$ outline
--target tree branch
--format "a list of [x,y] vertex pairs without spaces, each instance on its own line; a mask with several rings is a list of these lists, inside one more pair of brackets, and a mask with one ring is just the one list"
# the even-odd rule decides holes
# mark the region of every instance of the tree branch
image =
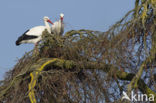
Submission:
[[[45,69],[50,66],[50,67],[52,66],[60,68],[70,69],[69,70],[74,68],[76,67],[88,69],[94,69],[101,70],[107,73],[111,72],[117,74],[115,75],[119,78],[117,79],[131,81],[135,76],[135,74],[129,73],[122,71],[121,71],[116,67],[115,67],[112,65],[105,64],[93,62],[88,62],[84,63],[78,62],[80,63],[75,63],[74,61],[68,60],[57,59],[55,62],[47,64],[43,69]],[[142,79],[138,78],[138,81],[136,82],[138,86],[138,87],[142,93],[146,93],[149,97],[151,95],[149,94],[154,94],[156,100],[156,93],[149,88]],[[43,61],[47,62],[48,60],[52,60],[48,58],[44,58],[44,59],[39,60],[42,61],[43,63]],[[80,64],[84,64],[85,65],[80,65]],[[114,76],[113,74],[112,77]],[[39,64],[41,64],[40,62]]]

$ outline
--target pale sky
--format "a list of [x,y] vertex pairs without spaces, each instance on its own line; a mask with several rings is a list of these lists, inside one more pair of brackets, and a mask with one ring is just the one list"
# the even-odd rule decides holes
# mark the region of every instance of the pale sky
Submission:
[[74,29],[76,30],[81,29],[88,29],[101,31],[105,31],[112,25],[117,21],[121,19],[124,15],[125,14],[134,7],[134,1],[136,0],[1,0],[0,3],[0,14],[1,12],[0,19],[0,36],[1,34],[0,41],[0,48],[1,46],[0,55],[0,81],[3,77],[5,72],[13,68],[16,63],[17,58],[21,58],[24,53],[29,51],[32,50],[33,46],[32,44],[25,44],[18,46],[15,45],[15,42],[19,36],[23,34],[26,30],[31,28],[35,26],[44,25],[42,17],[43,18],[44,16],[48,16],[53,22],[58,18],[60,13],[64,13],[65,14],[64,18],[65,24],[65,31],[71,30]]

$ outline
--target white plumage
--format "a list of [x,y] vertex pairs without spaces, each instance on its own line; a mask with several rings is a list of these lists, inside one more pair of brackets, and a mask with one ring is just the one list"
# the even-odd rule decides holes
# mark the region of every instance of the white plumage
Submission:
[[34,43],[36,46],[38,43],[42,38],[41,35],[42,37],[42,33],[46,28],[50,34],[51,32],[51,30],[49,25],[48,22],[52,24],[53,24],[49,19],[48,17],[44,17],[43,19],[45,24],[45,26],[37,26],[32,28],[28,30],[21,36],[20,36],[16,42],[16,45],[19,45],[23,43]]
[[[42,32],[47,28],[44,26],[36,26],[38,27],[31,28],[26,34],[27,36],[31,36],[35,38],[30,39],[32,38],[28,39],[24,39],[19,43],[34,43],[34,44],[41,40],[42,38],[41,39]],[[35,37],[36,35],[36,39]]]
[[64,32],[64,23],[63,22],[64,14],[61,13],[60,16],[60,20],[59,20],[55,22],[54,23],[52,26],[51,30],[53,31],[51,32],[57,35],[62,35]]

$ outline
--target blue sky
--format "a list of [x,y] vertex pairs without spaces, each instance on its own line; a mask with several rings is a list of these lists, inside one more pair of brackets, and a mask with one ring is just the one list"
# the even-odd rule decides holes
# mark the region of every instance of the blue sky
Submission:
[[74,29],[89,29],[94,30],[105,31],[112,25],[117,21],[123,17],[125,13],[132,9],[134,6],[134,1],[136,0],[1,0],[0,3],[0,29],[0,48],[1,46],[0,55],[0,81],[3,77],[5,72],[12,68],[16,63],[17,59],[21,57],[24,53],[29,51],[33,48],[33,44],[25,44],[18,46],[15,45],[15,42],[19,36],[23,34],[26,30],[35,26],[42,25],[44,25],[42,17],[46,16],[50,17],[51,21],[55,21],[59,16],[60,13],[64,13],[65,15],[64,19],[65,23],[65,31],[71,30]]

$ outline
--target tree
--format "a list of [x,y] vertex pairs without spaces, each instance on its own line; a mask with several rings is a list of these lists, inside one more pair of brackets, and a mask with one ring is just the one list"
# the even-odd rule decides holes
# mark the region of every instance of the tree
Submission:
[[20,59],[12,70],[8,72],[6,78],[0,82],[0,101],[6,103],[76,103],[97,103],[99,102],[110,103],[114,102],[115,103],[129,102],[125,100],[123,102],[121,99],[123,91],[126,91],[129,96],[132,90],[136,93],[140,92],[150,97],[150,93],[154,95],[154,102],[156,102],[156,72],[155,74],[156,66],[156,5],[156,0],[135,0],[135,8],[127,13],[123,18],[112,26],[108,31],[104,32],[88,30],[72,30],[68,32],[62,37],[55,35],[51,35],[46,31],[43,32],[43,39],[39,46],[39,50],[38,54],[34,54],[33,51],[28,52]]

